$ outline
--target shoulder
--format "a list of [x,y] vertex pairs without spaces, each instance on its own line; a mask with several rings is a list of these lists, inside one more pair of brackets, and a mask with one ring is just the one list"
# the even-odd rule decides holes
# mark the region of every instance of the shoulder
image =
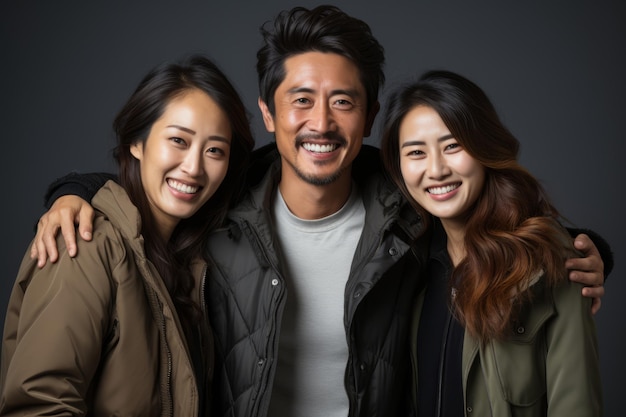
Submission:
[[80,287],[87,285],[102,289],[110,287],[113,282],[122,280],[124,275],[117,271],[129,269],[124,266],[134,261],[134,257],[120,231],[102,214],[102,213],[95,211],[93,239],[88,242],[81,239],[77,239],[77,253],[75,257],[70,257],[65,246],[62,236],[57,237],[57,245],[59,249],[59,258],[55,264],[48,264],[39,271],[35,265],[31,270],[36,278],[41,276],[60,280],[58,284]]
[[555,324],[559,320],[563,319],[568,320],[573,319],[572,314],[580,315],[580,317],[591,316],[591,299],[587,297],[582,297],[582,284],[576,283],[569,280],[566,276],[562,277],[553,285],[548,284],[548,280],[544,275],[539,280],[532,285],[530,289],[532,296],[531,300],[524,305],[520,315],[519,321],[525,324],[531,335],[545,325]]
[[527,304],[527,308],[535,308],[538,306],[548,306],[556,312],[568,306],[573,307],[575,306],[582,307],[590,306],[592,299],[582,296],[582,289],[584,285],[570,280],[566,274],[556,279],[550,279],[545,274],[532,279],[529,286],[532,296],[531,302]]
[[[94,220],[93,237],[91,242],[86,242],[81,239],[78,243],[79,254],[87,255],[98,255],[100,259],[105,260],[112,264],[116,264],[127,258],[129,254],[129,245],[123,231],[115,225],[101,212],[97,212]],[[80,261],[79,255],[75,260]],[[83,259],[86,263],[89,259]],[[84,258],[89,258],[89,256],[85,256]]]
[[93,230],[93,237],[91,241],[87,242],[79,238],[77,244],[77,254],[73,261],[76,265],[86,271],[101,269],[107,271],[112,277],[114,270],[122,264],[133,261],[134,257],[123,231],[114,225],[103,213],[96,211]]
[[584,285],[579,283],[570,281],[567,277],[563,277],[558,283],[550,288],[551,299],[554,304],[555,308],[558,312],[571,311],[580,311],[590,315],[592,299],[591,298],[582,296],[582,289]]
[[129,261],[126,249],[121,241],[117,232],[99,213],[96,218],[93,240],[89,242],[78,240],[77,245],[78,251],[76,257],[69,257],[62,237],[58,237],[59,259],[54,263],[49,262],[42,268],[37,267],[36,260],[31,260],[27,252],[18,272],[11,297],[13,305],[29,306],[25,311],[35,315],[43,305],[49,311],[54,308],[60,315],[64,312],[80,311],[81,306],[87,307],[90,312],[105,311],[111,303],[119,283],[128,275],[128,268],[123,267]]

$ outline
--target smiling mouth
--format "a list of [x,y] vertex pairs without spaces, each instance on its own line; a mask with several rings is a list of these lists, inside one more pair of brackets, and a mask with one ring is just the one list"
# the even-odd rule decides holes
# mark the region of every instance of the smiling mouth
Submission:
[[440,187],[433,187],[427,188],[427,192],[434,195],[439,195],[448,193],[460,187],[461,183],[454,183],[456,184],[452,184]]
[[201,187],[188,185],[172,179],[168,179],[167,182],[170,187],[182,193],[189,194],[195,194],[200,188]]
[[310,152],[319,153],[329,153],[335,151],[339,146],[339,144],[325,144],[323,145],[306,142],[302,144],[302,147],[306,150]]

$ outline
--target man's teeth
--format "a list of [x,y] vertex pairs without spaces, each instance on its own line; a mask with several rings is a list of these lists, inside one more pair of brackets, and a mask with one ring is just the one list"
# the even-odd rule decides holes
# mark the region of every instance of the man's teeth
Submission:
[[199,188],[199,187],[187,185],[174,180],[169,179],[171,180],[168,180],[168,185],[178,191],[184,193],[189,194],[193,194],[197,192]]
[[326,153],[331,152],[338,148],[338,144],[330,144],[322,145],[309,143],[305,143],[301,146],[308,151],[318,153]]
[[439,195],[442,194],[448,193],[457,188],[461,185],[459,184],[452,184],[454,185],[449,185],[442,187],[436,187],[428,188],[427,191],[431,194]]

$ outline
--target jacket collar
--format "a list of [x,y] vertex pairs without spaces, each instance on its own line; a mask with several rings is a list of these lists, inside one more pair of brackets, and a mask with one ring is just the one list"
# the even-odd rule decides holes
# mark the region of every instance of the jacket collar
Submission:
[[[407,240],[414,240],[422,230],[420,217],[402,196],[398,189],[385,177],[378,148],[367,145],[363,145],[352,166],[352,176],[362,196],[366,212],[366,230],[370,229],[374,233],[379,233],[381,229],[392,227],[392,223],[397,223],[405,235]],[[251,164],[247,176],[247,184],[250,188],[248,193],[236,207],[232,209],[228,216],[233,221],[237,223],[244,219],[260,226],[270,224],[271,220],[270,211],[280,178],[280,156],[274,142],[254,151]]]
[[132,203],[127,193],[120,185],[110,179],[103,187],[101,187],[92,200],[92,204],[95,209],[103,213],[108,219],[120,232],[127,240],[134,241],[140,237],[141,227],[141,220],[138,209]]

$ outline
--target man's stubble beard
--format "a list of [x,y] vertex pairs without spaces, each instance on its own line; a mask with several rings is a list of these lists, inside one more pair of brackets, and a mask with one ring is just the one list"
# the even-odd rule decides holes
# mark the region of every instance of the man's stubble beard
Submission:
[[347,168],[341,168],[331,174],[324,177],[309,175],[303,172],[289,162],[288,162],[298,177],[307,183],[311,185],[318,186],[324,186],[329,185],[333,183],[339,179],[345,172]]

